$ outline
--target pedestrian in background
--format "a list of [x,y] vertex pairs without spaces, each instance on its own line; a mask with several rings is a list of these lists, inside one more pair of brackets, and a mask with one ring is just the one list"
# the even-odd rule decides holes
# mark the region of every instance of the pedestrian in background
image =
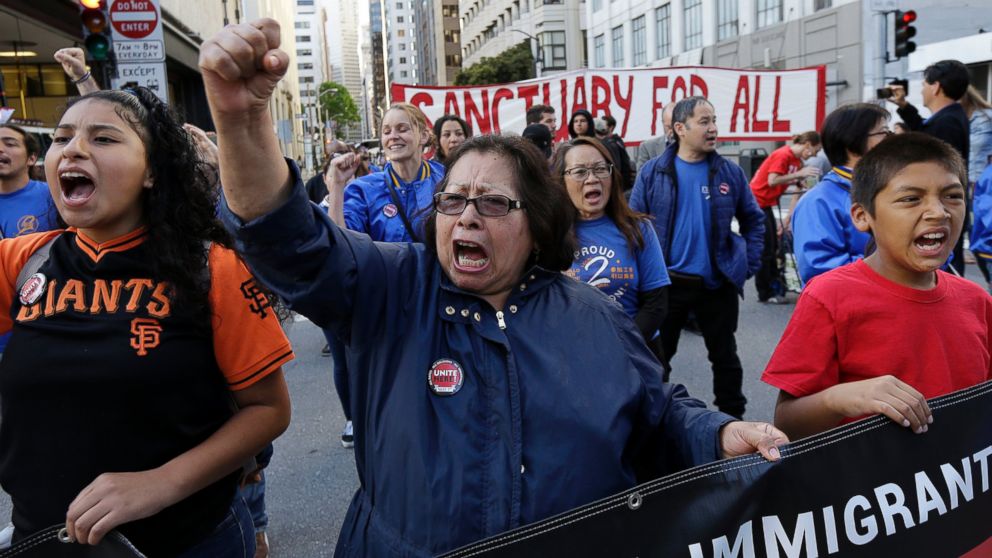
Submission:
[[649,217],[631,210],[624,197],[619,174],[609,160],[609,154],[604,146],[596,140],[582,137],[562,145],[554,157],[553,173],[563,180],[572,203],[579,213],[575,228],[578,245],[573,264],[566,274],[593,286],[621,305],[637,325],[644,339],[660,359],[660,345],[655,339],[667,312],[669,279],[661,248]]
[[594,122],[591,113],[586,110],[582,109],[574,112],[569,120],[568,127],[569,136],[573,139],[577,137],[583,136],[595,138]]
[[850,188],[853,169],[862,156],[893,132],[888,128],[889,112],[875,103],[853,103],[840,107],[829,114],[821,127],[821,138],[824,151],[834,167],[812,189],[801,197],[791,215],[794,251],[800,280],[805,284],[815,276],[863,257],[869,236],[855,227],[850,216]]
[[[745,281],[759,269],[764,231],[764,215],[754,200],[743,169],[716,153],[718,133],[713,105],[702,96],[680,100],[673,111],[673,127],[677,139],[661,156],[648,162],[639,174],[631,198],[631,209],[650,214],[665,257],[672,283],[669,293],[669,310],[661,328],[666,382],[672,373],[671,360],[676,353],[681,331],[691,313],[695,315],[706,345],[714,376],[715,405],[723,412],[738,417],[744,416],[747,401],[742,391],[743,370],[738,355],[735,335],[738,321],[739,300]],[[741,234],[734,233],[730,225],[736,217]]]
[[465,120],[455,115],[444,115],[436,120],[433,127],[435,154],[433,160],[438,162],[444,165],[446,160],[450,157],[451,153],[468,138],[472,136],[471,130]]
[[813,167],[803,166],[803,162],[820,150],[820,135],[815,131],[808,131],[793,137],[791,143],[776,149],[763,161],[750,183],[751,190],[758,204],[765,216],[765,227],[764,242],[761,260],[761,267],[755,277],[755,284],[759,301],[774,304],[787,302],[785,286],[781,279],[782,271],[779,267],[779,237],[783,231],[773,211],[777,206],[781,212],[780,198],[790,186],[799,189],[804,188],[806,180],[820,178],[819,170]]

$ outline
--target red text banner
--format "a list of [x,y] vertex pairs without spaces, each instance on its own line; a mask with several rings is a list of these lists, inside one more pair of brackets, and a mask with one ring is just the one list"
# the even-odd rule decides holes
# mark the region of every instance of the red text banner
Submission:
[[611,114],[617,121],[617,131],[629,146],[663,134],[661,113],[665,105],[693,95],[706,96],[714,106],[721,139],[727,141],[782,141],[804,131],[817,130],[825,115],[825,66],[792,70],[751,70],[699,67],[677,67],[623,70],[580,70],[544,78],[499,85],[458,87],[413,86],[394,83],[391,87],[392,102],[408,102],[422,109],[431,122],[445,114],[455,114],[467,120],[474,133],[521,133],[525,127],[525,111],[536,104],[546,104],[555,108],[559,125],[555,140],[567,139],[567,120],[575,110],[586,109],[596,116]]

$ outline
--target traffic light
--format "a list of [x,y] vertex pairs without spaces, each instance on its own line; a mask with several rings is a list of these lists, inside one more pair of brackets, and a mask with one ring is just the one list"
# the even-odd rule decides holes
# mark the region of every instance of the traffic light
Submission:
[[80,18],[83,28],[84,43],[88,60],[105,61],[111,57],[112,53],[111,31],[109,26],[108,5],[107,0],[80,0]]
[[916,43],[911,40],[915,36],[917,32],[916,28],[912,25],[917,19],[917,13],[913,10],[907,11],[895,11],[895,17],[894,34],[895,38],[893,56],[897,59],[907,56],[916,50]]

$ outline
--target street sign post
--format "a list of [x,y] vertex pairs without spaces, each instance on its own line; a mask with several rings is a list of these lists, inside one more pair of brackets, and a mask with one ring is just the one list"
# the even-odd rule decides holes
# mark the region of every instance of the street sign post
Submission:
[[165,63],[165,51],[159,0],[114,0],[110,6],[110,16],[118,77],[114,80],[113,87],[119,88],[129,85],[137,85],[147,87],[168,103],[168,84]]

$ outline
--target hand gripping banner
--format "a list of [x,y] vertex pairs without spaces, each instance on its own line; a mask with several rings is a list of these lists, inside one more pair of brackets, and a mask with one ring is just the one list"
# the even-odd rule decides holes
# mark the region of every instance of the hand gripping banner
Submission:
[[992,493],[989,486],[992,461],[992,381],[931,400],[934,422],[927,433],[918,435],[878,415],[784,446],[781,461],[772,464],[757,456],[747,456],[701,466],[665,477],[572,511],[445,554],[444,558],[497,557],[725,558],[776,557],[987,557],[992,556]]
[[662,113],[664,106],[694,94],[704,96],[714,105],[721,141],[783,141],[805,131],[818,130],[826,110],[826,74],[824,66],[790,70],[767,70],[702,67],[675,67],[632,69],[586,69],[567,72],[550,77],[498,85],[451,87],[414,86],[394,83],[391,87],[391,102],[408,102],[422,109],[431,123],[445,114],[454,114],[465,119],[475,134],[522,133],[526,125],[526,111],[534,105],[544,104],[555,108],[558,125],[555,141],[568,140],[568,119],[578,109],[588,110],[595,118],[608,114],[617,120],[616,131],[629,147],[663,134]]

